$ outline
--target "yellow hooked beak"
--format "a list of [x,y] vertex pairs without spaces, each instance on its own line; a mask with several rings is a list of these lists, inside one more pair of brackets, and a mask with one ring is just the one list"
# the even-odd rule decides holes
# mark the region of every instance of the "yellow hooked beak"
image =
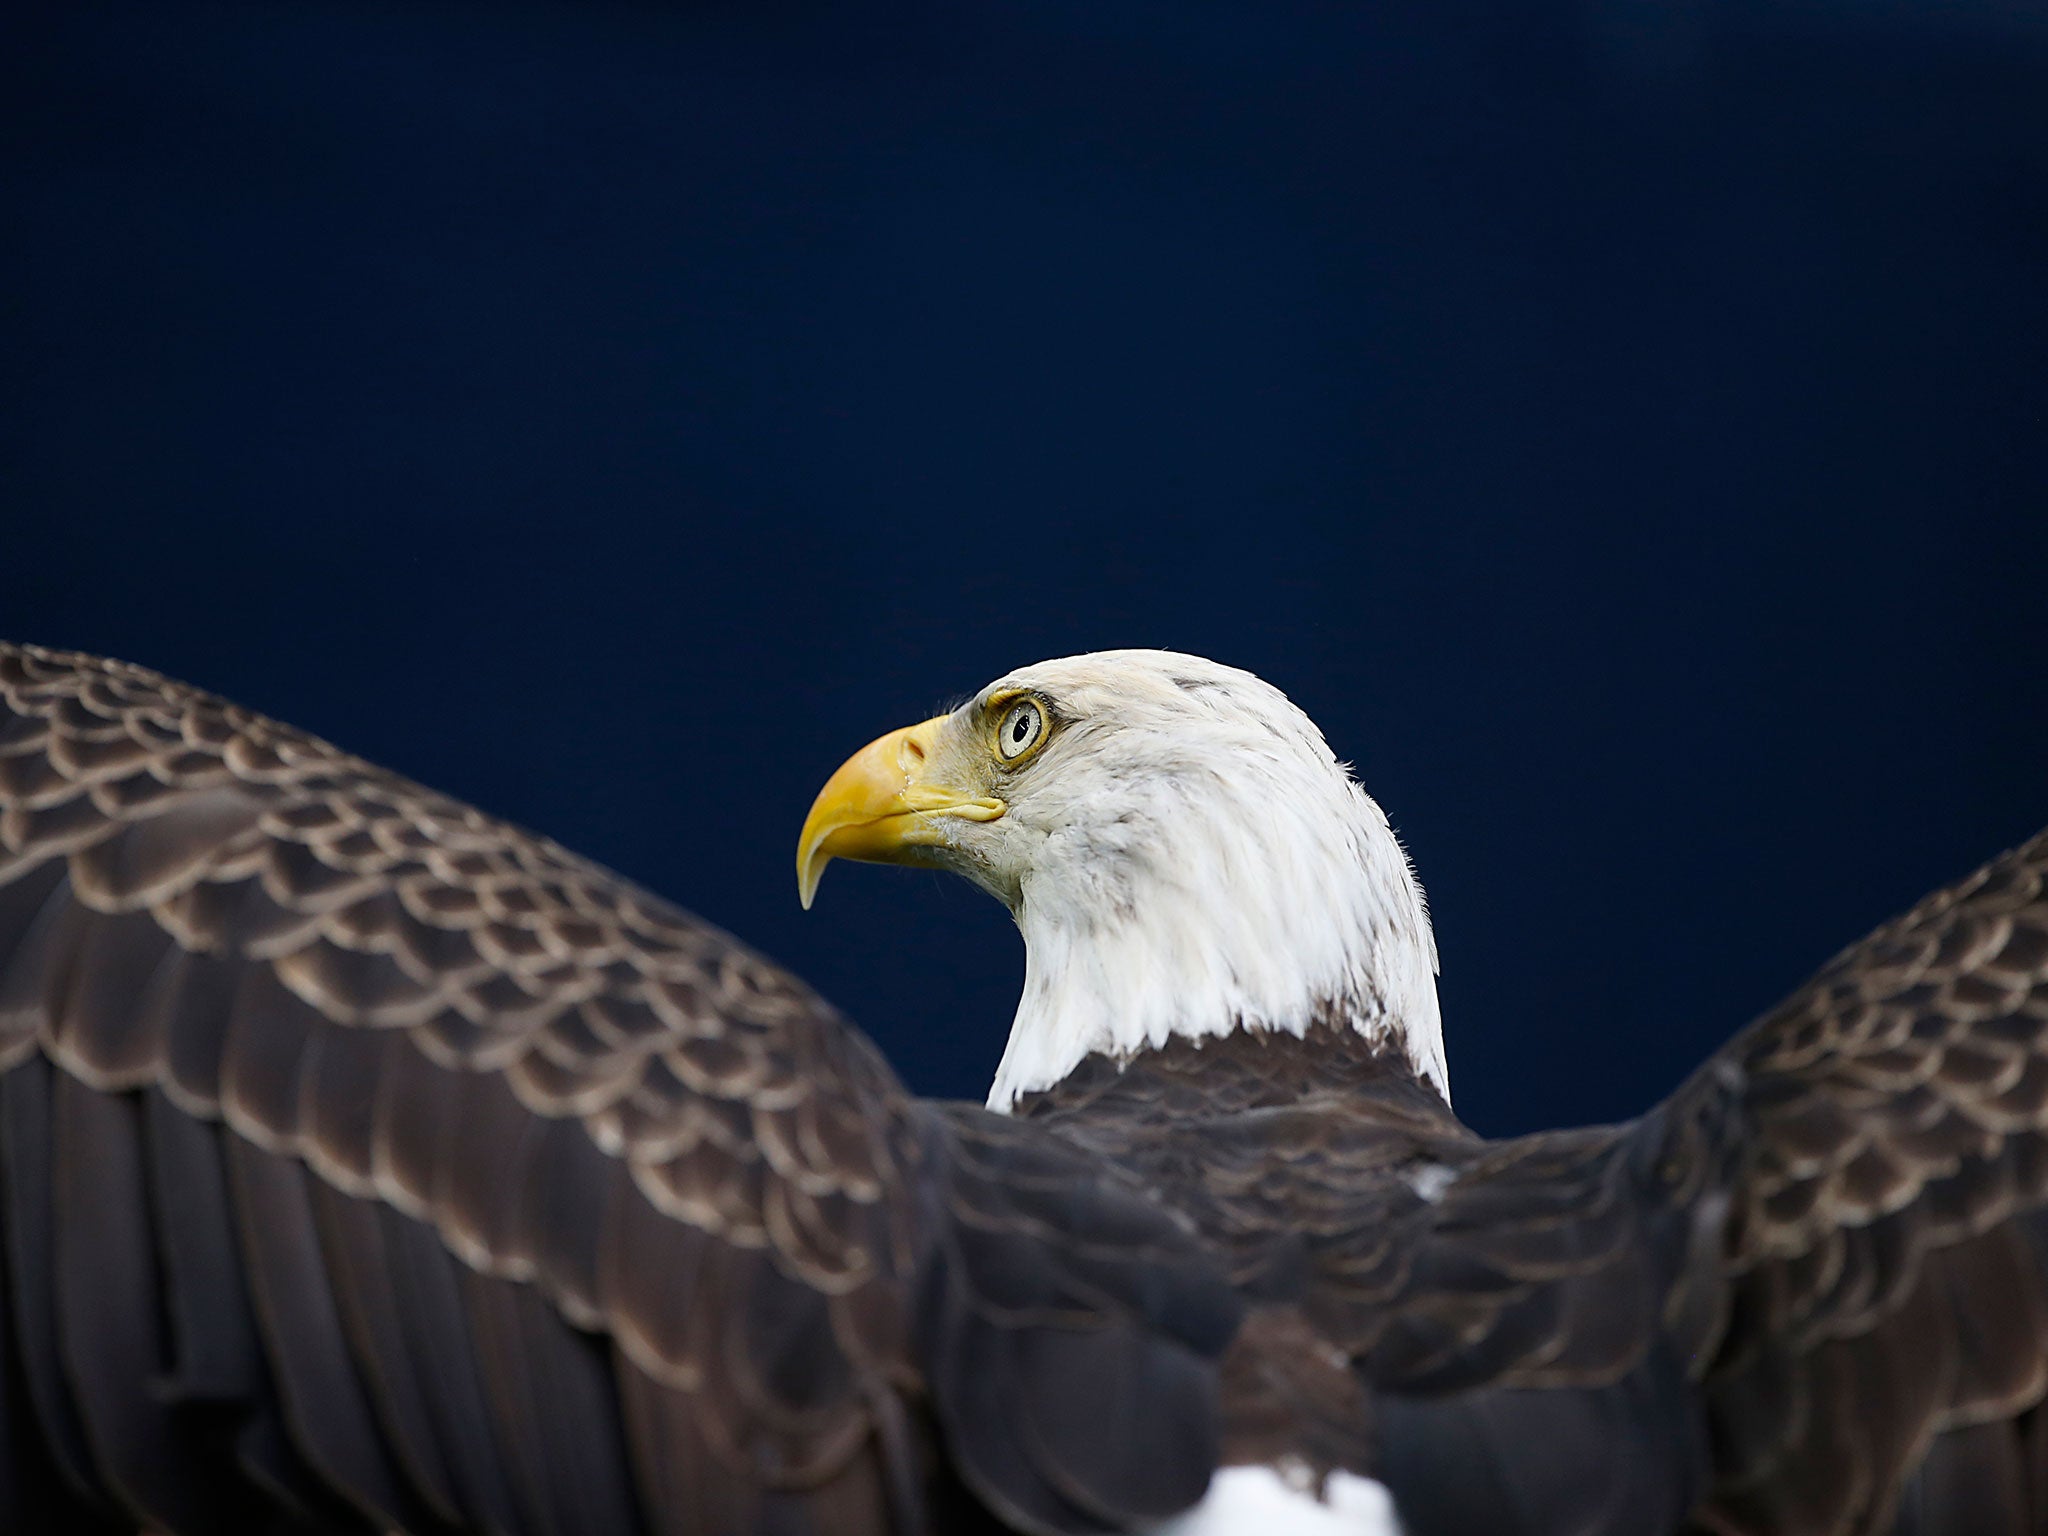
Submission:
[[808,911],[825,866],[835,857],[877,863],[923,863],[916,851],[952,841],[951,818],[985,823],[1004,815],[1005,803],[941,783],[935,765],[940,732],[950,717],[940,716],[880,737],[852,757],[831,776],[813,803],[802,830],[796,855],[800,903]]

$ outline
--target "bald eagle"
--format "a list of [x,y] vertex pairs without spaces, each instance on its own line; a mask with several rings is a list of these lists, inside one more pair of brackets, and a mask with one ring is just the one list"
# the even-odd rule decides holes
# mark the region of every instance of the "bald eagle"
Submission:
[[1018,670],[946,715],[880,738],[831,776],[801,829],[796,872],[806,905],[834,857],[953,870],[1006,903],[1027,943],[1024,990],[986,1107],[915,1100],[859,1034],[802,985],[719,932],[572,854],[279,724],[137,667],[78,654],[0,645],[0,1527],[11,1532],[977,1533],[1230,1532],[1999,1536],[2048,1528],[2048,833],[1854,944],[1637,1121],[1490,1143],[1454,1118],[1423,893],[1387,820],[1299,709],[1249,674],[1185,655],[1117,651]]

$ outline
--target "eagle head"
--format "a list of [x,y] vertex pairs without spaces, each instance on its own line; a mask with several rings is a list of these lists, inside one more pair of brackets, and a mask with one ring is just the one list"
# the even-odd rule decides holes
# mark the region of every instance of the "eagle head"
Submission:
[[1312,721],[1279,690],[1244,671],[1173,652],[1125,649],[1043,662],[1000,677],[954,711],[880,737],[847,761],[819,792],[799,837],[798,894],[807,908],[832,858],[943,868],[966,877],[1009,907],[1027,943],[1024,993],[988,1102],[1006,1110],[1019,1095],[1051,1086],[1093,1052],[1126,1059],[1175,1035],[1206,1037],[1241,1029],[1305,1032],[1312,1022],[1338,1020],[1404,1048],[1418,1074],[1449,1098],[1435,986],[1436,953],[1421,889],[1384,814],[1335,757]]

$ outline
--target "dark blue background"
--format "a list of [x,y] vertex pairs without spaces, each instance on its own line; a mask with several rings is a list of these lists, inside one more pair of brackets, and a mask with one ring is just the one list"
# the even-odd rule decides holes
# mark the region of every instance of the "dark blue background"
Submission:
[[956,0],[929,8],[451,4],[18,6],[0,27],[0,633],[118,653],[209,685],[566,841],[695,907],[793,966],[865,1023],[918,1089],[978,1096],[1001,1049],[1021,953],[998,907],[936,876],[835,866],[810,917],[795,908],[792,842],[811,793],[848,750],[1021,662],[1105,645],[1171,645],[1255,668],[1316,716],[1408,838],[1438,917],[1454,1087],[1467,1118],[1489,1132],[1633,1113],[1846,940],[2048,820],[2048,14],[1994,0],[1389,0],[1373,5],[1274,0]]

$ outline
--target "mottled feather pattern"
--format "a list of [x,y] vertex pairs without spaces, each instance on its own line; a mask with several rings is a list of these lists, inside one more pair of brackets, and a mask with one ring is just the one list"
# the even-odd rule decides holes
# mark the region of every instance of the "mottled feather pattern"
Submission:
[[[63,1492],[22,1490],[7,1528],[65,1530],[89,1516],[173,1530],[221,1528],[189,1499],[233,1495],[250,1529],[875,1531],[978,1527],[991,1505],[1044,1530],[1101,1530],[1196,1497],[1214,1457],[1214,1364],[1235,1329],[1236,1301],[1168,1220],[1186,1278],[1157,1285],[1161,1217],[1134,1191],[1051,1142],[1023,1169],[1003,1127],[937,1116],[905,1095],[870,1046],[809,991],[723,934],[558,847],[213,696],[118,661],[0,645],[0,1077],[16,1211],[6,1223],[13,1333],[82,1327],[106,1298],[165,1296],[164,1332],[103,1350],[106,1365],[41,1355],[6,1374],[34,1411],[4,1420],[13,1464]],[[1189,1406],[1182,1421],[1094,1441],[1091,1466],[1062,1470],[1084,1448],[987,1427],[949,1461],[933,1438],[960,1406],[962,1350],[998,1392],[1063,1391],[1066,1333],[1115,1343],[1127,1392],[1166,1371]],[[70,1151],[117,1143],[133,1148],[130,1181],[90,1234],[76,1224]],[[1100,1249],[1086,1265],[1062,1257],[1061,1222],[1089,1224]],[[186,1385],[169,1407],[147,1408],[155,1373]],[[1066,1193],[1048,1209],[1025,1209],[1041,1177]],[[1212,1300],[1153,1325],[1178,1293]],[[936,1299],[947,1302],[943,1327],[918,1321]]]
[[[2048,834],[2039,836],[1930,898],[1839,955],[1805,988],[1734,1041],[1655,1116],[1660,1172],[1680,1201],[1706,1190],[1723,1202],[1716,1305],[1700,1312],[1695,1348],[1720,1457],[1720,1492],[1707,1516],[1717,1529],[1770,1531],[1902,1529],[2000,1532],[2048,1528],[2048,1470],[2039,1422],[2048,1384]],[[1950,1458],[1967,1458],[1977,1475],[1969,1500],[1929,1499],[1927,1484],[1957,1485]]]
[[[9,1059],[40,1042],[64,1068],[101,1089],[135,1088],[159,1081],[192,1112],[214,1114],[266,1149],[315,1160],[346,1190],[379,1194],[417,1215],[435,1198],[343,1136],[318,1139],[312,1114],[325,1073],[360,1076],[360,1102],[385,1101],[348,1025],[389,1035],[371,1053],[424,1078],[413,1056],[464,1078],[488,1069],[534,1114],[582,1119],[601,1148],[628,1163],[637,1190],[656,1207],[741,1248],[770,1245],[809,1282],[839,1291],[908,1267],[905,1236],[880,1222],[858,1228],[838,1206],[875,1208],[916,1142],[875,1109],[901,1100],[882,1065],[803,987],[718,932],[549,843],[374,768],[318,740],[137,668],[23,650],[0,652],[0,694],[13,715],[0,756],[0,879],[21,879],[62,854],[72,903],[105,916],[147,913],[163,936],[104,946],[141,976],[110,976],[88,951],[70,953],[45,996],[22,999],[4,1015]],[[118,1007],[197,984],[192,956],[265,962],[242,975],[221,1046],[245,1045],[215,1074],[165,1075],[162,1051],[125,1063],[126,1019],[97,1032],[96,992]],[[279,1084],[263,1071],[268,1051],[299,1078]],[[314,1038],[287,1046],[279,1017]],[[55,890],[44,898],[52,928],[64,922]]]

